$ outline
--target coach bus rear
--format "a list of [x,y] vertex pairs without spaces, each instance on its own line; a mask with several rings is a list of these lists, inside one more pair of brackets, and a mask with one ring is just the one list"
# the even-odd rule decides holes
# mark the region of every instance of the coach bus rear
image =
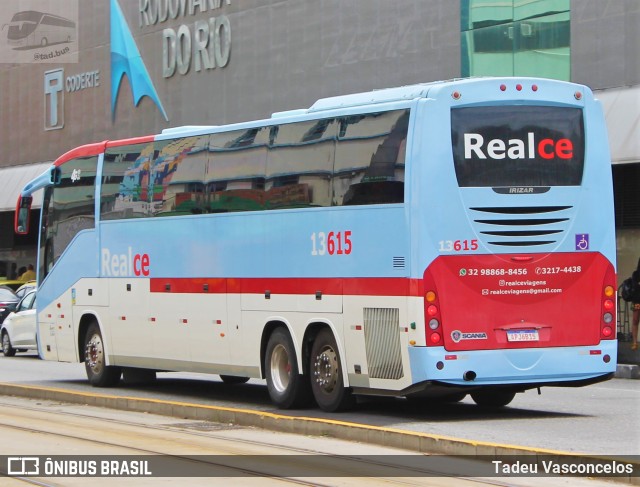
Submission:
[[[413,380],[427,379],[448,385],[468,388],[477,402],[498,405],[509,402],[515,392],[544,385],[582,385],[610,378],[616,367],[615,306],[615,242],[611,170],[603,112],[588,88],[579,85],[538,79],[493,79],[468,81],[432,89],[423,105],[422,160],[413,162],[417,230],[415,239],[424,286],[425,346],[411,348]],[[429,121],[451,121],[438,124]]]

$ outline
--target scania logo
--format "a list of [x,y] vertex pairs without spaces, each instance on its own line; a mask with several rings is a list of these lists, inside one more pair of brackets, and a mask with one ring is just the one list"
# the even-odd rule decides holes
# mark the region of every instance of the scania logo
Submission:
[[571,140],[566,138],[562,138],[556,141],[550,138],[545,138],[536,143],[534,132],[527,132],[527,141],[515,138],[507,140],[497,139],[489,140],[486,144],[483,135],[476,133],[464,133],[464,154],[465,159],[473,159],[471,158],[485,159],[489,158],[498,160],[507,158],[512,160],[521,159],[535,159],[539,157],[543,159],[550,160],[555,158],[567,160],[573,158],[573,144]]
[[486,332],[462,332],[458,330],[451,331],[451,337],[454,342],[458,343],[463,340],[485,340],[488,338]]

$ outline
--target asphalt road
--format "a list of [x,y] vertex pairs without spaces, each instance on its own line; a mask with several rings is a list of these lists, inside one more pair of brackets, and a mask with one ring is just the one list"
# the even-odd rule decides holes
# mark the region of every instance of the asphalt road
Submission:
[[114,395],[143,397],[274,412],[285,415],[337,419],[344,421],[486,442],[598,455],[640,455],[640,381],[616,379],[582,388],[543,388],[541,396],[534,391],[518,394],[510,406],[495,412],[480,411],[469,398],[458,404],[436,407],[425,407],[397,399],[367,399],[359,404],[355,410],[339,414],[329,414],[316,409],[288,411],[276,410],[270,403],[266,387],[262,381],[253,380],[246,384],[231,386],[221,383],[217,376],[180,373],[160,373],[154,383],[143,385],[124,385],[108,389],[94,389],[87,383],[83,365],[40,361],[35,355],[19,354],[11,359],[0,355],[0,382],[45,386],[87,392],[99,392]]

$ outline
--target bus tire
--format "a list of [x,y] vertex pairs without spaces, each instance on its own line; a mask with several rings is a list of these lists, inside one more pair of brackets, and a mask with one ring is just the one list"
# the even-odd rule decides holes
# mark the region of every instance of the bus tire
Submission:
[[305,405],[310,395],[308,377],[301,374],[298,369],[296,354],[292,339],[286,329],[279,327],[274,330],[269,338],[266,349],[264,365],[268,391],[271,399],[276,406],[285,409],[299,407]]
[[48,44],[48,39],[45,37],[44,36],[41,40],[41,44],[40,42],[41,47],[46,47]]
[[116,385],[119,381],[123,370],[119,367],[106,365],[106,359],[104,349],[104,345],[100,329],[97,323],[94,322],[89,325],[85,338],[85,368],[88,379],[92,386],[97,387],[108,387]]
[[221,380],[226,384],[233,385],[238,384],[242,384],[246,383],[249,379],[249,377],[232,376],[226,375],[220,375]]
[[4,356],[9,357],[13,357],[16,353],[16,349],[12,346],[9,335],[5,330],[2,334],[2,349]]
[[471,393],[471,396],[475,403],[479,406],[486,409],[497,409],[508,405],[514,398],[516,393],[510,390],[490,389],[485,390],[481,390]]
[[328,412],[344,411],[352,407],[355,403],[355,399],[350,388],[344,387],[344,381],[341,360],[335,338],[330,329],[324,327],[315,338],[311,349],[310,362],[311,387],[315,400],[321,409]]

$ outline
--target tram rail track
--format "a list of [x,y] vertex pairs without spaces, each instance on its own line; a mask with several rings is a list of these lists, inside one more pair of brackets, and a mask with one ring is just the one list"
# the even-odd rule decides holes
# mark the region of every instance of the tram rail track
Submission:
[[[22,406],[19,411],[13,411],[11,402],[0,401],[0,430],[7,429],[40,436],[44,435],[88,444],[95,448],[123,450],[125,455],[165,455],[198,468],[211,468],[215,477],[269,478],[276,485],[295,485],[325,487],[339,485],[337,478],[344,477],[354,478],[354,471],[362,473],[365,478],[368,472],[388,470],[388,476],[375,478],[377,485],[401,486],[424,485],[426,481],[438,477],[442,480],[452,476],[432,470],[409,467],[400,467],[389,462],[372,461],[370,457],[361,457],[357,455],[339,456],[345,472],[330,471],[328,478],[316,475],[312,481],[288,476],[279,476],[274,472],[272,463],[257,468],[251,465],[239,466],[224,460],[248,453],[249,458],[254,458],[254,450],[262,448],[278,451],[279,462],[293,456],[298,461],[306,456],[313,458],[314,464],[322,460],[322,455],[332,456],[311,449],[252,439],[232,438],[216,432],[217,428],[205,431],[199,430],[206,422],[200,421],[160,424],[150,424],[146,422],[118,419],[110,417],[99,417],[94,414],[78,412],[76,406],[73,411],[58,410],[54,407],[66,407],[58,403],[43,405]],[[126,441],[126,437],[121,441],[97,438],[95,431],[87,430],[86,435],[77,435],[76,425],[84,422],[100,424],[98,430],[129,429],[137,430],[141,428],[155,436],[180,435],[179,444],[174,452],[161,448],[149,448]],[[224,444],[224,456],[219,453],[207,456],[179,453],[180,445],[188,440],[215,440]],[[465,477],[456,479],[456,485],[488,485],[506,487],[524,485],[506,480]],[[66,485],[57,480],[19,476],[11,479],[45,487],[60,487]],[[45,413],[55,418],[45,426],[33,419],[29,424],[18,424],[6,419],[16,414],[20,415],[19,421]],[[72,425],[68,433],[61,431],[57,425]],[[398,468],[413,469],[409,476]]]

